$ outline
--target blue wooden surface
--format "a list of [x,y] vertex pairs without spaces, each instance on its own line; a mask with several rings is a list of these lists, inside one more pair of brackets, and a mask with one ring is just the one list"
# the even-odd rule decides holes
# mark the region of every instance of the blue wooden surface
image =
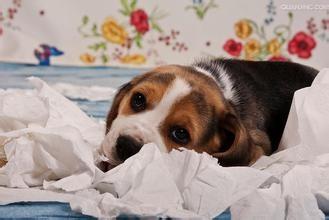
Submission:
[[0,206],[0,219],[18,219],[22,218],[37,219],[79,219],[92,220],[96,218],[78,213],[72,211],[68,203],[50,202],[22,202],[20,203],[15,203],[7,205]]
[[[19,203],[15,203],[7,205],[0,206],[0,219],[33,219],[72,219],[93,220],[97,218],[85,215],[72,211],[68,203],[50,202],[21,202]],[[231,215],[227,212],[223,213],[214,219],[221,220],[229,220]],[[125,215],[123,214],[116,218],[120,220],[131,219],[139,219],[138,216]]]

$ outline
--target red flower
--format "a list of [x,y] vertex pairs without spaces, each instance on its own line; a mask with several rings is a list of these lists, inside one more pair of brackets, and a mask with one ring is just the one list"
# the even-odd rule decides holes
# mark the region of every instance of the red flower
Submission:
[[134,26],[135,26],[137,32],[141,33],[142,34],[146,33],[149,29],[148,16],[145,12],[144,10],[140,9],[133,11],[130,16],[130,24]]
[[298,34],[297,32],[291,41],[290,41],[288,45],[288,49],[289,53],[294,54],[298,54],[296,55],[300,58],[308,58],[311,56],[311,52],[316,46],[316,42],[312,36],[307,34],[304,32],[298,32]]
[[242,44],[239,42],[234,41],[236,40],[230,39],[228,40],[227,40],[223,47],[224,50],[231,55],[237,57],[240,55],[242,48]]
[[268,60],[271,61],[289,61],[289,59],[283,56],[279,56],[281,55],[277,56],[273,56]]

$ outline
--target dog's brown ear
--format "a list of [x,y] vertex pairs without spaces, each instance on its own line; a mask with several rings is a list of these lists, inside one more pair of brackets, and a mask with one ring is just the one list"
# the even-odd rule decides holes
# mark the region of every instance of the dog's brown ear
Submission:
[[106,134],[108,133],[111,127],[113,120],[117,117],[119,108],[119,106],[122,100],[126,93],[130,90],[132,86],[130,82],[125,84],[124,84],[118,91],[114,98],[111,108],[107,116],[106,125]]
[[220,165],[225,166],[241,166],[248,165],[252,159],[253,147],[253,143],[247,130],[240,119],[233,113],[230,112],[225,115],[225,117],[219,120],[219,133],[221,141],[221,145],[219,148],[219,152],[213,154],[214,157],[218,158]]

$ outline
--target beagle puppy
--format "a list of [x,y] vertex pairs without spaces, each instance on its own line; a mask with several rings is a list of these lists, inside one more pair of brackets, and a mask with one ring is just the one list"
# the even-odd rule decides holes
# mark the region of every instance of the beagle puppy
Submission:
[[182,147],[195,150],[197,152],[205,152],[217,158],[221,166],[247,166],[252,164],[262,155],[269,155],[276,151],[283,132],[290,108],[294,92],[299,89],[310,86],[318,71],[310,67],[290,62],[248,61],[226,59],[200,60],[190,66],[173,65],[161,66],[141,75],[137,76],[118,90],[106,120],[106,134],[101,148],[112,167],[121,163],[139,151],[144,144],[152,142],[156,144],[163,153]]

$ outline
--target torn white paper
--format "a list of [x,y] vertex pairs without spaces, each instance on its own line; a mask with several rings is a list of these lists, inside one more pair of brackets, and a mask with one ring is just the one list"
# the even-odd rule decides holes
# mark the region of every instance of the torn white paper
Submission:
[[[65,98],[47,86],[43,81],[32,77],[30,80],[36,86],[37,90],[24,95],[22,91],[3,93],[2,98],[0,131],[0,144],[3,148],[8,161],[7,165],[0,169],[0,184],[12,187],[23,187],[38,186],[44,184],[45,188],[55,187],[69,191],[73,191],[85,188],[91,185],[94,178],[95,168],[93,154],[96,154],[96,150],[102,137],[101,133],[103,130],[101,126],[87,117],[80,109]],[[75,184],[69,181],[73,177],[81,182]],[[19,112],[16,116],[15,112]]]

